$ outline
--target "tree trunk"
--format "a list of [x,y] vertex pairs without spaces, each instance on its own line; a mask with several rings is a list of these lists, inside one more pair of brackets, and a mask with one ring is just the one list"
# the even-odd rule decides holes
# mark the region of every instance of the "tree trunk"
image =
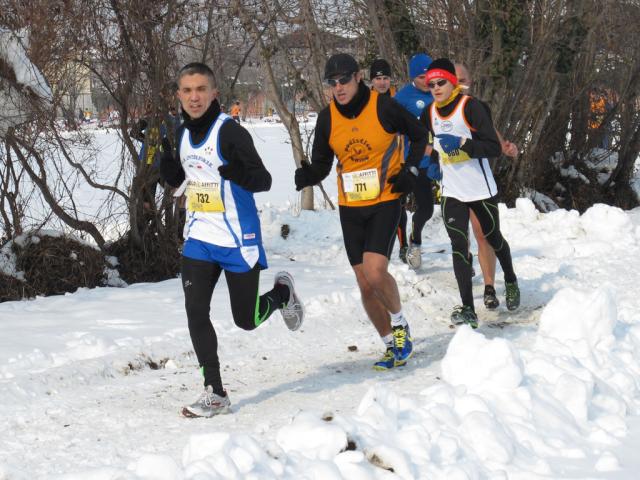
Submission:
[[[252,36],[259,46],[263,61],[267,83],[267,96],[272,101],[288,132],[292,143],[292,148],[295,164],[297,168],[301,167],[302,161],[306,160],[298,121],[293,113],[286,106],[278,89],[278,84],[271,61],[272,56],[270,51],[265,44],[258,28],[243,4],[240,0],[233,0],[234,8],[247,32]],[[302,193],[302,199],[301,208],[305,210],[314,210],[313,192],[309,193],[309,189],[305,189],[308,191]]]

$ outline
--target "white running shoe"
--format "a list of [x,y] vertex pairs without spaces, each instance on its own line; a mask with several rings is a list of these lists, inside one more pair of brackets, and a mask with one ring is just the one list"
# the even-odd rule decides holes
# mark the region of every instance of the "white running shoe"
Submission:
[[209,418],[219,414],[230,413],[230,400],[228,395],[222,396],[215,394],[211,386],[206,386],[204,391],[197,400],[193,404],[183,407],[182,411],[182,415],[189,418],[202,417]]
[[420,267],[422,262],[421,249],[421,245],[411,243],[408,249],[406,256],[407,263],[411,269],[416,270]]
[[274,281],[274,285],[280,284],[285,285],[289,288],[290,295],[289,300],[285,305],[280,308],[283,319],[287,327],[292,331],[298,330],[302,326],[304,315],[304,308],[302,303],[295,291],[293,277],[287,272],[283,271],[277,273]]

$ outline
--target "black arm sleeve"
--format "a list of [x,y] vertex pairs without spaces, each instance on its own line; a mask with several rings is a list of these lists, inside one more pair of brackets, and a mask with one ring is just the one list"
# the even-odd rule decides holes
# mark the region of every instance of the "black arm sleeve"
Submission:
[[[180,186],[185,179],[185,172],[181,165],[181,159],[180,161],[179,151],[176,151],[174,156],[173,148],[168,151],[164,151],[161,157],[160,164],[160,174],[163,180],[171,186],[176,188]],[[180,141],[184,127],[181,126],[176,133],[176,142]]]
[[335,155],[329,143],[329,139],[331,128],[331,118],[329,106],[319,113],[315,129],[313,146],[312,150],[310,170],[316,183],[320,182],[329,175]]
[[429,105],[428,107],[424,108],[420,116],[419,120],[422,125],[426,128],[427,132],[431,134],[432,137],[433,135],[433,131],[431,127],[431,121],[429,113],[430,109]]
[[251,192],[255,192],[268,191],[271,187],[272,179],[270,174],[265,167],[259,155],[256,150],[251,136],[246,129],[234,121],[225,121],[220,130],[219,137],[222,156],[229,162],[242,162],[245,174],[242,182],[241,187]]
[[425,153],[425,149],[428,143],[428,132],[422,124],[409,112],[397,102],[393,99],[379,94],[378,99],[378,118],[385,131],[392,133],[399,133],[407,136],[410,141],[409,151],[405,161],[407,165],[417,167]]
[[480,101],[472,97],[467,102],[464,109],[464,114],[472,130],[472,139],[466,141],[460,149],[464,151],[472,158],[485,158],[498,157],[501,153],[501,146],[499,141],[489,112],[487,112],[488,106],[484,106]]

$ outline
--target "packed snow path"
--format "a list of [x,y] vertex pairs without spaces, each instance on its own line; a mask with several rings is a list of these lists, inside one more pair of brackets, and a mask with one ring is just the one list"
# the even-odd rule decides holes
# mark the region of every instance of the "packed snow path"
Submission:
[[[466,327],[452,330],[447,317],[458,300],[447,239],[438,212],[425,231],[423,269],[413,273],[393,255],[391,270],[398,282],[415,341],[415,355],[406,367],[380,374],[370,367],[382,352],[382,346],[365,317],[344,251],[336,211],[292,213],[292,208],[264,206],[262,219],[270,265],[261,278],[263,290],[269,288],[275,272],[284,268],[292,273],[306,305],[306,322],[300,332],[288,332],[278,314],[254,332],[245,332],[232,325],[224,280],[217,286],[211,310],[219,337],[223,379],[232,401],[233,414],[190,421],[179,416],[180,407],[200,394],[201,382],[188,335],[179,280],[81,291],[71,295],[0,304],[0,479],[53,478],[77,479],[342,478],[634,478],[638,462],[626,442],[640,440],[637,416],[640,403],[640,301],[638,294],[640,211],[626,212],[599,204],[581,216],[574,212],[537,213],[529,200],[519,200],[516,209],[500,208],[504,232],[511,245],[523,299],[520,312],[487,312],[481,305],[482,276],[473,279],[481,326],[475,333]],[[503,284],[499,270],[496,285],[503,305]],[[279,235],[284,222],[292,231],[286,240]]]

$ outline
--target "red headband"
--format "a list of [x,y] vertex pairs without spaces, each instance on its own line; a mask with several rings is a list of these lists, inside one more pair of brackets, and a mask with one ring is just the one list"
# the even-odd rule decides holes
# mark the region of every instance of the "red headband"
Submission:
[[443,69],[438,69],[428,70],[426,77],[427,81],[437,78],[442,78],[447,80],[451,82],[455,86],[458,82],[457,76],[448,71]]

